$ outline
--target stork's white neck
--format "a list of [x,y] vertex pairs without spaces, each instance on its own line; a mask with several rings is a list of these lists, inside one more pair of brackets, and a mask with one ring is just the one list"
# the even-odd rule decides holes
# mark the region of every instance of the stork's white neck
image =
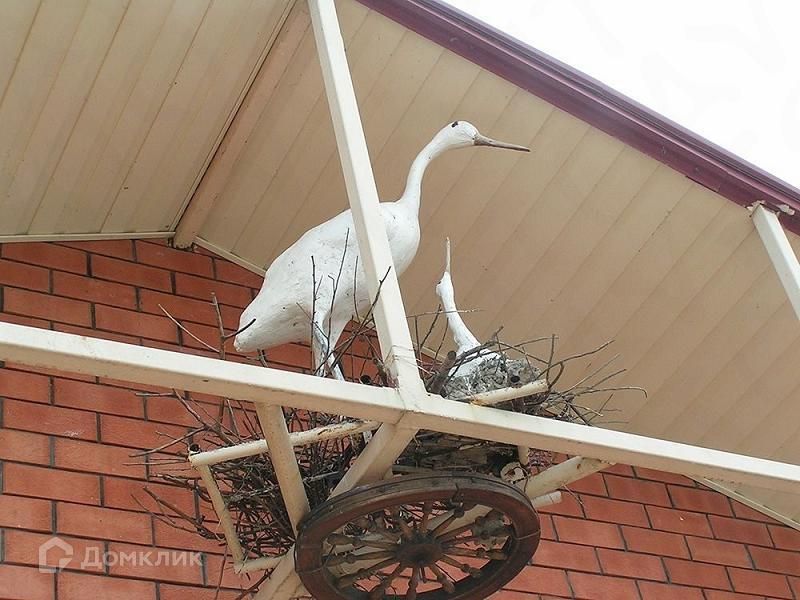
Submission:
[[415,217],[418,216],[421,196],[422,182],[425,171],[430,162],[440,154],[447,148],[439,139],[435,138],[427,144],[414,160],[408,173],[406,186],[404,191],[397,204],[407,207],[409,211],[412,211]]
[[476,347],[480,345],[480,343],[464,322],[458,311],[455,301],[453,284],[449,271],[445,271],[443,276],[436,288],[436,292],[440,299],[459,354]]

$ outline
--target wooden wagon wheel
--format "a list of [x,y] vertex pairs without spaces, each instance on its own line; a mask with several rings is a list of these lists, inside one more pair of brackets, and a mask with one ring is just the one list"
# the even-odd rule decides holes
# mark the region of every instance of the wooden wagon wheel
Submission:
[[404,476],[361,487],[333,498],[317,508],[301,523],[295,553],[297,571],[307,590],[318,600],[484,600],[513,578],[526,565],[538,546],[540,535],[539,519],[528,498],[517,488],[493,477],[480,475],[439,474]]

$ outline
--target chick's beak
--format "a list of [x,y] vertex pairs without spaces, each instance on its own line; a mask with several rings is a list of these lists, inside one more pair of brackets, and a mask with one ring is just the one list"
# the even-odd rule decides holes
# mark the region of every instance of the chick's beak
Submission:
[[486,146],[507,149],[519,151],[530,152],[529,148],[519,145],[495,140],[481,134],[477,134],[474,139],[474,146]]

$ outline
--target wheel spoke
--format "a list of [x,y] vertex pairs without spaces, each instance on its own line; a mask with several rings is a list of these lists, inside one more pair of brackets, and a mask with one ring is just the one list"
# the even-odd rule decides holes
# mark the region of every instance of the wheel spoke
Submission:
[[457,561],[449,556],[445,555],[441,557],[441,561],[453,567],[457,568],[463,572],[473,577],[478,578],[482,575],[481,570],[464,563]]
[[416,566],[412,568],[412,574],[408,586],[408,590],[406,596],[406,600],[416,600],[417,596],[417,589],[420,579],[420,567]]
[[445,591],[450,594],[454,593],[455,589],[454,583],[444,571],[435,564],[431,564],[429,567],[436,577],[437,580]]
[[508,555],[506,553],[499,551],[489,551],[479,548],[474,549],[460,548],[454,548],[453,547],[445,549],[445,553],[454,556],[460,556],[493,560],[504,560],[508,559]]
[[402,564],[400,564],[387,576],[383,580],[379,586],[373,589],[369,596],[370,600],[380,600],[391,583],[406,567]]
[[325,565],[329,567],[338,566],[344,564],[355,564],[355,563],[367,560],[374,560],[390,558],[395,556],[395,551],[377,551],[375,552],[369,552],[362,554],[349,553],[345,554],[332,556],[326,561]]
[[423,503],[423,512],[421,520],[419,524],[419,532],[427,532],[427,526],[428,522],[432,509],[432,502],[427,501]]
[[397,563],[400,561],[396,558],[392,557],[366,568],[361,569],[355,573],[340,578],[337,582],[337,588],[342,589],[354,583],[359,580],[374,574],[382,569]]
[[446,531],[448,526],[455,520],[460,518],[464,516],[464,512],[463,508],[454,508],[450,515],[431,532],[432,535],[436,537],[441,533]]

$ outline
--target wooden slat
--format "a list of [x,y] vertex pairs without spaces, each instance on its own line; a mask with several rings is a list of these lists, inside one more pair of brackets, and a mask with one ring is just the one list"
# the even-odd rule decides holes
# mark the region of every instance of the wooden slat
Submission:
[[176,227],[175,245],[180,248],[188,247],[196,238],[212,209],[214,204],[222,192],[241,153],[245,148],[265,105],[269,102],[278,84],[310,26],[310,20],[307,4],[301,0],[293,3],[291,10],[270,48],[265,59],[212,160],[202,177],[197,189],[190,200]]
[[[38,12],[0,106],[0,211],[11,215],[18,204],[9,197],[11,182],[49,96],[85,11],[88,1],[62,2],[55,0],[43,4]],[[15,222],[4,221],[0,228],[1,233],[19,233]]]
[[[164,2],[151,4],[134,2],[129,5],[79,118],[29,227],[31,233],[64,232],[98,232],[106,215],[108,204],[113,197],[141,141],[159,106],[193,34],[190,24],[198,22],[206,9],[202,2],[192,4]],[[176,56],[177,60],[166,60],[165,56]],[[184,30],[177,27],[180,22],[184,23]]]
[[[690,427],[691,414],[695,412],[706,412],[705,408],[721,403],[733,409],[737,406],[730,395],[725,394],[723,384],[712,387],[715,376],[725,382],[727,370],[741,369],[743,364],[748,364],[747,357],[755,347],[752,337],[769,321],[784,300],[770,289],[770,272],[764,272],[739,300],[693,350],[689,351],[691,340],[686,340],[686,351],[682,361],[672,373],[668,373],[665,385],[653,392],[654,398],[665,410],[658,411],[659,420],[651,419],[652,409],[640,410],[631,420],[631,427],[638,427],[640,423],[646,423],[646,429],[661,437],[665,435],[677,440],[696,440],[700,433],[695,425]],[[719,439],[716,445],[733,449],[737,444],[737,440],[725,440]],[[746,349],[745,357],[736,357],[742,348]],[[753,377],[757,375],[748,365],[747,369]],[[702,411],[698,411],[699,405],[704,407]],[[744,361],[737,364],[737,358]]]
[[581,325],[593,310],[598,298],[602,298],[613,286],[630,261],[637,257],[642,249],[667,218],[690,186],[689,182],[669,169],[660,166],[638,192],[636,199],[627,206],[611,229],[558,295],[553,298],[547,309],[527,322],[528,328],[519,336],[545,335],[556,331],[562,340],[568,339]]
[[[583,205],[572,213],[569,220],[555,239],[536,261],[527,278],[522,282],[516,295],[511,297],[506,307],[499,312],[498,319],[509,324],[521,322],[544,311],[548,305],[551,297],[561,292],[580,267],[594,251],[622,213],[635,198],[637,193],[656,170],[657,164],[637,151],[627,147],[621,153],[588,196]],[[537,290],[532,294],[527,290]]]
[[40,6],[41,2],[29,0],[8,0],[0,3],[0,104],[2,104],[3,97],[8,89],[8,85],[15,71],[20,56]]
[[154,229],[169,228],[196,183],[197,179],[255,68],[258,60],[283,11],[283,3],[270,0],[229,0],[212,4],[193,41],[193,46],[166,97],[164,103],[129,172],[103,225],[106,230],[118,230],[122,227]]
[[[251,247],[258,246],[269,257],[274,257],[296,240],[305,230],[347,208],[346,195],[326,99],[322,95],[314,105],[303,128],[286,154],[279,170],[264,193],[263,201],[244,230],[235,247],[236,251],[248,254]],[[363,91],[369,92],[383,72],[403,34],[401,28],[392,28],[380,50],[375,45],[374,15],[366,18],[348,44],[352,75]],[[309,222],[305,220],[303,211],[314,211],[315,200],[322,204],[320,219]],[[274,236],[269,245],[265,245],[259,239],[263,234],[263,223],[269,223]],[[321,194],[312,195],[313,189],[321,187]]]
[[[665,293],[658,286],[669,286],[670,281],[681,281],[678,276],[666,281],[678,260],[683,261],[683,271],[692,265],[685,255],[697,243],[701,249],[714,245],[710,236],[720,230],[727,231],[726,223],[713,224],[721,209],[716,203],[699,204],[698,191],[692,187],[670,211],[666,218],[642,245],[629,262],[625,264],[610,287],[595,301],[595,305],[570,336],[561,331],[563,352],[571,352],[580,344],[597,344],[614,337],[620,346],[629,347],[630,360],[634,360],[649,347],[645,332],[655,335],[655,324],[649,320],[658,317],[659,306],[663,310]],[[728,256],[724,251],[717,264],[705,264],[705,272],[710,273]],[[697,277],[697,285],[701,285],[702,277]],[[675,315],[671,313],[664,318],[672,319]],[[648,301],[655,305],[645,306]],[[741,234],[741,240],[747,232]]]
[[[513,224],[507,236],[508,241],[500,247],[484,273],[483,286],[478,279],[479,294],[472,294],[473,306],[480,308],[491,305],[482,316],[491,321],[512,318],[515,314],[514,308],[524,305],[524,299],[528,294],[528,288],[525,284],[528,278],[535,279],[538,261],[553,243],[557,243],[564,227],[576,211],[582,210],[582,206],[622,151],[624,145],[595,129],[589,131],[523,218]],[[491,280],[504,281],[505,302],[497,302],[497,290],[487,283]],[[547,292],[539,286],[533,285],[540,295]]]
[[[668,385],[676,375],[685,376],[676,372],[686,356],[691,355],[727,314],[734,309],[744,295],[753,293],[767,267],[765,260],[754,252],[760,242],[750,234],[722,266],[707,281],[689,303],[675,311],[672,324],[661,335],[653,338],[653,344],[630,369],[630,377],[642,381],[656,399],[662,385]],[[627,407],[629,402],[634,405],[630,411],[625,411],[631,426],[648,435],[659,428],[661,423],[669,417],[674,407],[666,401],[667,393],[661,401],[648,403],[646,411],[642,412],[643,404],[623,397],[613,403],[615,407]]]
[[[284,74],[271,100],[265,107],[256,125],[247,148],[241,155],[218,202],[215,206],[201,232],[202,237],[219,246],[233,250],[245,226],[251,219],[266,190],[279,170],[288,150],[303,127],[310,112],[315,104],[324,102],[321,76],[313,38],[308,32],[301,42],[290,65]],[[357,12],[356,18],[343,20],[343,34],[348,41],[357,31],[367,12],[363,7],[348,2]],[[259,265],[264,261],[249,255],[247,259]]]
[[[742,410],[742,415],[721,431],[736,431],[739,446],[758,456],[771,456],[780,448],[781,444],[798,433],[798,421],[794,416],[797,406],[797,399],[800,392],[800,384],[797,380],[797,365],[800,358],[800,342],[796,344],[758,380],[747,391],[747,395],[755,404],[755,408]],[[757,406],[763,406],[763,410],[758,410]]]
[[698,394],[695,402],[703,404],[704,409],[698,412],[689,407],[673,422],[672,428],[685,428],[688,436],[702,444],[716,443],[720,440],[732,440],[738,447],[743,445],[746,436],[763,420],[777,417],[772,411],[787,394],[768,390],[776,384],[772,381],[784,382],[792,381],[787,372],[779,373],[782,363],[800,364],[800,330],[792,325],[792,319],[796,318],[787,302],[783,299],[783,304],[716,376],[706,388]]
[[[659,395],[677,399],[672,414],[661,426],[661,434],[677,439],[697,441],[712,430],[714,421],[725,412],[743,410],[748,402],[754,402],[761,411],[767,408],[758,400],[743,398],[742,392],[752,380],[758,379],[772,361],[781,359],[781,354],[800,334],[781,313],[786,300],[774,291],[769,273],[765,273],[757,282],[752,293],[745,297],[678,370],[684,377],[679,387],[673,385]],[[717,435],[717,440],[726,440],[730,447],[738,446],[739,438],[725,438]],[[699,405],[703,406],[703,411],[696,411]]]
[[126,10],[126,3],[121,0],[93,0],[89,4],[77,29],[35,127],[32,132],[9,186],[3,210],[8,216],[4,220],[5,230],[20,233],[27,231],[31,221],[39,206],[49,181],[73,131],[80,114],[85,108],[86,102],[111,43]]
[[[321,92],[321,82],[312,39],[305,35],[288,68],[284,73],[271,101],[265,105],[250,135],[247,146],[240,155],[219,197],[201,230],[202,237],[225,248],[232,249],[244,226],[262,197],[263,193],[280,165],[281,158],[303,124],[309,110]],[[260,127],[261,122],[272,122],[272,127]]]

